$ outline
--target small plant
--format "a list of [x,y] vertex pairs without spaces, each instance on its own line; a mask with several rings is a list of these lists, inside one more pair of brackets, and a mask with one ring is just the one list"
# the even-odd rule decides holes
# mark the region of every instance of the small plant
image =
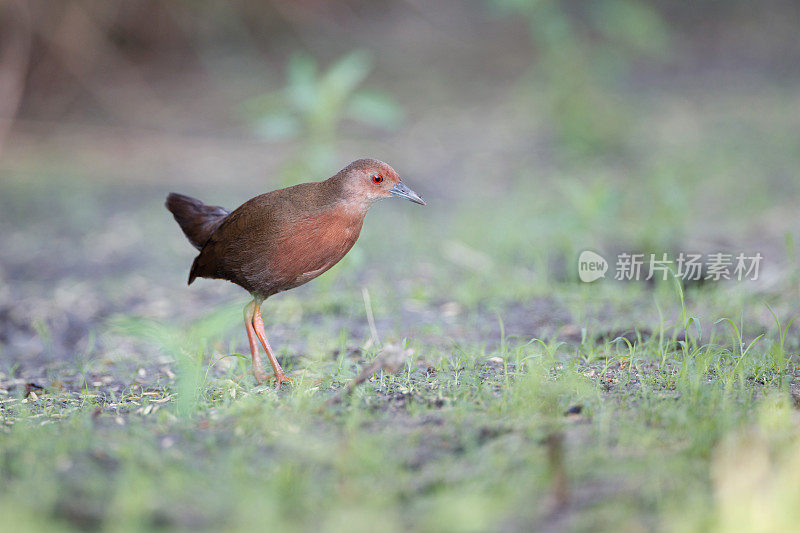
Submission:
[[786,365],[787,361],[785,344],[789,330],[798,317],[797,315],[791,318],[784,327],[776,314],[768,304],[767,307],[775,322],[778,334],[777,342],[774,343],[770,351],[773,358],[774,364],[778,373],[779,386],[782,388],[784,376],[787,370]]
[[729,379],[726,379],[726,386],[730,384],[730,379],[734,379],[738,378],[739,382],[743,387],[744,377],[744,372],[739,370],[739,367],[746,358],[752,349],[765,335],[763,333],[757,337],[748,344],[744,341],[743,326],[742,321],[738,326],[735,322],[729,318],[721,318],[714,323],[717,324],[727,322],[730,326],[732,338],[738,352],[738,357],[734,365],[729,374]]
[[[113,321],[112,328],[119,333],[148,342],[172,357],[177,367],[176,378],[176,392],[177,396],[176,409],[177,414],[183,416],[191,416],[198,408],[205,392],[208,374],[214,363],[210,361],[204,366],[209,339],[218,338],[240,322],[240,311],[229,306],[215,310],[205,317],[188,325],[172,325],[140,317],[119,317]],[[238,354],[232,355],[245,357]]]
[[245,103],[244,109],[257,134],[269,141],[298,140],[302,143],[299,152],[285,170],[285,177],[292,181],[298,176],[315,175],[329,170],[336,163],[335,140],[340,125],[346,118],[369,126],[390,130],[399,126],[403,119],[403,112],[399,104],[389,95],[380,91],[361,88],[373,67],[373,59],[367,51],[357,50],[338,59],[325,71],[321,73],[317,62],[312,58],[303,54],[294,55],[288,63],[286,84],[282,89],[256,97]]

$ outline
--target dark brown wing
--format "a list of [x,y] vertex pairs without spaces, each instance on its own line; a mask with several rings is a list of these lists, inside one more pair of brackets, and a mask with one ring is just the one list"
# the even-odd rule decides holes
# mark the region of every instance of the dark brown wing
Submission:
[[[247,263],[247,257],[254,255],[252,251],[254,246],[260,248],[256,234],[269,235],[273,221],[268,211],[262,210],[252,204],[248,210],[240,208],[231,213],[212,234],[193,263],[190,273],[188,283],[192,283],[196,277],[203,277],[227,279],[244,286],[239,277]],[[251,290],[248,286],[244,288]]]

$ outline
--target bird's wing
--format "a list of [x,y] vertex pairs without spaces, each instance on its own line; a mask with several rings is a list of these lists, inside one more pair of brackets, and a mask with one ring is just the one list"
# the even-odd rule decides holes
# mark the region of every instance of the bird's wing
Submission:
[[190,281],[196,277],[210,277],[227,279],[238,282],[235,278],[248,263],[253,254],[254,245],[259,242],[263,243],[264,239],[268,239],[274,218],[269,206],[257,205],[260,197],[256,197],[234,210],[212,234],[195,260],[190,277]]

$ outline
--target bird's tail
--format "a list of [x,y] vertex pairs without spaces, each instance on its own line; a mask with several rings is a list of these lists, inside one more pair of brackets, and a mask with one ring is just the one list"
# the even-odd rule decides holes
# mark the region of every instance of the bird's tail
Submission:
[[202,249],[212,234],[230,213],[222,207],[207,205],[196,199],[188,196],[170,192],[165,203],[167,209],[171,212],[189,241],[198,249]]

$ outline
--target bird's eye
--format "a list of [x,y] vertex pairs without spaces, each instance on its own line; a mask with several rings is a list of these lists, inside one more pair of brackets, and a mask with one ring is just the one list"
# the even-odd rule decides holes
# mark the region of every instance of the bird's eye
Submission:
[[382,175],[378,174],[374,174],[373,176],[372,174],[372,181],[377,184],[381,183],[384,179]]

